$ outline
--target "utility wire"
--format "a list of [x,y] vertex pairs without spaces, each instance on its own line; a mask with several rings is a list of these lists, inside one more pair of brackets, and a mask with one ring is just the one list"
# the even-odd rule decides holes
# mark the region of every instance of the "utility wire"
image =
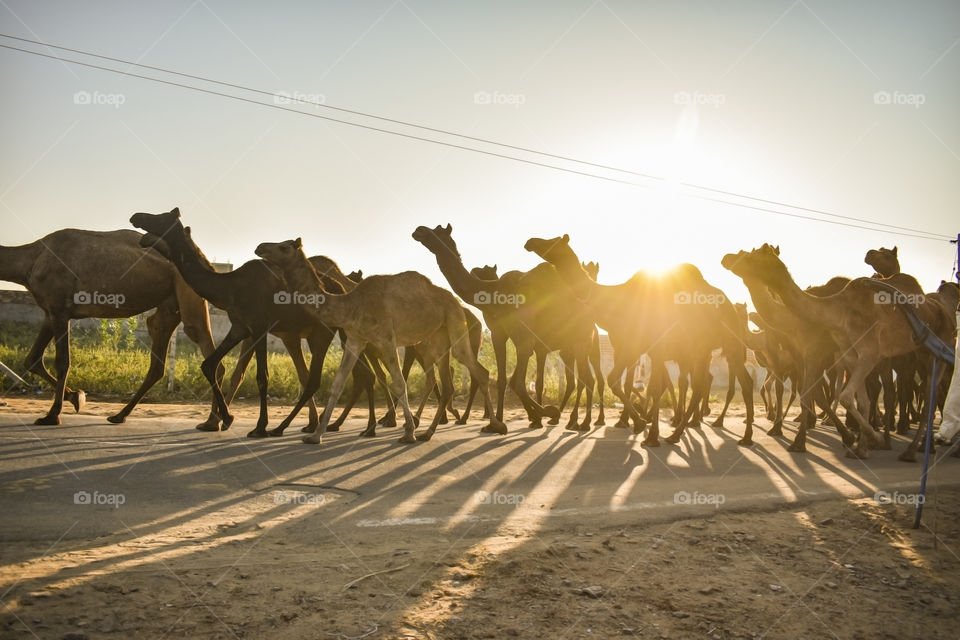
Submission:
[[[662,177],[490,140],[335,106],[316,101],[293,98],[276,93],[126,60],[0,33],[2,37],[173,75],[276,98],[280,97],[297,102],[368,118],[546,157],[662,182]],[[87,67],[219,96],[379,132],[566,172],[632,186],[645,187],[649,185],[535,161],[466,146],[302,111],[278,104],[271,104],[191,85],[170,81],[11,46],[0,44],[0,48],[4,48]],[[837,214],[815,209],[685,182],[680,182],[680,186],[722,195],[863,223],[876,226],[857,225],[754,206],[693,194],[685,194],[689,197],[773,214],[904,236],[935,240],[951,238],[943,234]],[[874,228],[879,226],[913,233],[902,233]]]

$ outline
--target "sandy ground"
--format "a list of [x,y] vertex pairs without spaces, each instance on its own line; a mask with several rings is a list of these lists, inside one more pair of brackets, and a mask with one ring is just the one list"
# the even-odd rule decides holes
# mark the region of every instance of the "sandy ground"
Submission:
[[[901,483],[888,504],[865,495],[895,479],[919,477],[919,466],[896,462],[896,452],[876,452],[869,464],[835,458],[836,436],[818,431],[804,462],[783,451],[786,442],[760,434],[749,452],[736,447],[742,411],[722,434],[704,426],[675,448],[648,449],[610,426],[580,437],[557,427],[533,433],[514,412],[510,437],[477,438],[480,421],[440,430],[431,442],[406,447],[395,442],[396,431],[384,430],[376,440],[356,438],[366,420],[350,419],[343,433],[327,436],[321,449],[300,444],[292,430],[285,438],[251,442],[242,437],[256,415],[244,407],[238,427],[225,434],[200,434],[191,427],[205,412],[185,405],[141,405],[126,426],[111,428],[103,421],[118,405],[91,402],[83,416],[65,415],[62,427],[31,427],[46,405],[36,400],[11,399],[0,411],[0,503],[6,515],[0,525],[0,636],[7,638],[604,638],[958,638],[955,618],[960,611],[960,495],[957,460],[943,460],[930,489],[922,527],[913,531],[912,493]],[[488,480],[514,472],[506,463],[523,467],[526,477],[489,485]],[[76,491],[96,491],[89,504],[77,503]],[[668,499],[686,486],[689,504]],[[756,498],[737,502],[753,486]]]

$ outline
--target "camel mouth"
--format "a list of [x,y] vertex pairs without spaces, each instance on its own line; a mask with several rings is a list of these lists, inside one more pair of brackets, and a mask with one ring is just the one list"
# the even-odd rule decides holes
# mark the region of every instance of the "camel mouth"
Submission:
[[429,231],[426,227],[420,226],[415,229],[411,235],[413,239],[419,242],[423,241],[426,237]]
[[738,257],[734,254],[726,254],[721,261],[721,265],[728,270],[732,270],[735,265]]

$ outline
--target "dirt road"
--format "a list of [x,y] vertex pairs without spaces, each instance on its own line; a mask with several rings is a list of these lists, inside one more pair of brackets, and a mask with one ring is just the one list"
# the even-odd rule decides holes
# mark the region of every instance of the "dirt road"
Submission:
[[[946,458],[934,468],[923,527],[910,530],[920,467],[895,460],[904,440],[862,462],[842,457],[835,432],[813,431],[804,456],[785,451],[786,441],[758,433],[752,449],[738,448],[743,413],[737,411],[724,429],[691,429],[679,445],[646,449],[632,433],[608,426],[581,435],[558,427],[531,431],[515,412],[507,437],[479,433],[480,421],[441,428],[431,442],[401,445],[396,430],[381,429],[377,439],[357,438],[365,421],[353,419],[317,447],[300,444],[298,428],[277,439],[247,440],[255,413],[245,409],[230,432],[210,434],[193,430],[204,410],[183,405],[142,405],[124,426],[105,423],[115,405],[91,403],[82,415],[65,415],[61,427],[33,427],[46,402],[11,399],[0,411],[0,595],[0,636],[16,638],[184,637],[195,638],[478,638],[705,637],[957,638],[953,619],[960,610],[960,483],[960,459]],[[276,425],[286,408],[271,410]]]

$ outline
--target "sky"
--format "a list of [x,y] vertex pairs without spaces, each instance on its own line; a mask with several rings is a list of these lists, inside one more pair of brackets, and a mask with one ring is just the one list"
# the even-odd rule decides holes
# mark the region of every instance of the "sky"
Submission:
[[[539,259],[522,248],[527,238],[568,234],[581,259],[600,262],[600,283],[618,284],[636,271],[692,262],[733,300],[749,299],[741,281],[719,265],[723,254],[774,242],[799,285],[821,284],[834,275],[868,276],[863,256],[870,248],[899,246],[901,266],[929,290],[951,275],[956,247],[946,239],[960,233],[960,4],[953,2],[802,1],[662,2],[591,0],[580,2],[233,2],[210,0],[156,3],[1,1],[0,33],[277,93],[277,98],[0,37],[0,43],[239,96],[265,106],[0,48],[5,97],[0,106],[0,244],[25,244],[59,228],[126,229],[131,213],[179,209],[195,240],[211,259],[242,264],[260,242],[302,237],[307,254],[328,254],[344,269],[372,274],[416,270],[445,285],[432,255],[410,237],[416,226],[451,223],[466,267],[497,263],[501,271],[534,267]],[[646,178],[284,100],[288,96],[635,172]],[[277,105],[633,183],[623,183],[392,135],[286,111]],[[875,228],[877,223],[910,229],[878,231],[803,219],[828,216],[696,189],[691,184],[835,214],[830,220]],[[737,206],[730,201],[791,213],[782,215]]]

